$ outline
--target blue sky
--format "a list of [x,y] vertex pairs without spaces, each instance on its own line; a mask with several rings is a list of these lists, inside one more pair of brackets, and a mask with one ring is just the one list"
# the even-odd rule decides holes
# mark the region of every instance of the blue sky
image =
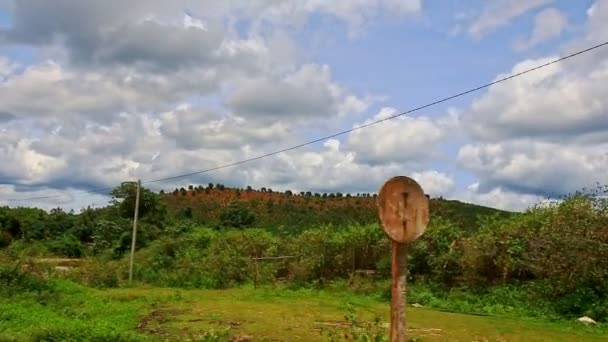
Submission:
[[[608,15],[606,1],[497,0],[479,1],[374,0],[358,2],[326,1],[241,1],[218,3],[146,1],[120,2],[20,1],[0,0],[0,114],[0,157],[7,162],[0,166],[0,204],[77,207],[94,203],[101,206],[108,198],[80,192],[133,179],[155,179],[209,168],[260,155],[419,106],[494,80],[500,75],[538,65],[575,47],[583,49],[608,39],[604,23]],[[608,53],[598,53],[457,99],[326,142],[234,168],[153,185],[156,190],[209,182],[300,191],[375,192],[384,180],[399,173],[416,178],[430,194],[519,211],[551,194],[561,194],[602,183],[608,160],[608,101],[604,98]],[[12,202],[7,199],[45,196],[65,193],[66,197],[43,201]]]

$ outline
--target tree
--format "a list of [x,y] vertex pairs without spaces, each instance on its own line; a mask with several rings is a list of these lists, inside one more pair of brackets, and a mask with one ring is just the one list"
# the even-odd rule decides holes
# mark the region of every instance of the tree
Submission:
[[229,206],[224,209],[220,216],[221,224],[226,227],[241,228],[251,227],[255,220],[255,215],[251,210],[245,203],[241,202],[232,202]]
[[164,195],[165,193],[165,192],[162,188],[159,193],[160,195]]
[[[159,195],[142,186],[140,192],[139,217],[143,219],[149,218],[151,222],[157,224],[163,221],[166,212],[166,208],[161,200]],[[112,194],[111,205],[118,209],[121,217],[126,218],[132,218],[134,213],[136,196],[137,186],[134,182],[123,182],[120,186],[113,189]]]
[[214,188],[214,184],[210,182],[211,183],[209,183],[207,188],[209,189],[213,189]]

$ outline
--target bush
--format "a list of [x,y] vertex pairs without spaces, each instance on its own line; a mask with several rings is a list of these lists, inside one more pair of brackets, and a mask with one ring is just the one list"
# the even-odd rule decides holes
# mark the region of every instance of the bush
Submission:
[[257,273],[257,280],[264,283],[273,279],[278,269],[276,262],[257,262],[257,269],[256,262],[251,258],[270,256],[277,256],[278,250],[278,241],[273,235],[266,231],[258,229],[249,229],[241,232],[235,231],[227,232],[218,236],[209,247],[204,260],[204,264],[209,276],[215,281],[218,287],[225,287],[234,284],[241,284],[247,282],[252,282]]
[[221,224],[225,227],[244,228],[252,226],[255,220],[255,216],[253,212],[246,203],[240,202],[232,202],[220,215]]
[[460,247],[460,242],[464,236],[464,232],[461,228],[441,219],[433,219],[423,236],[410,245],[408,261],[408,271],[414,277],[418,277],[422,279],[429,278],[438,283],[448,286],[453,286],[462,274],[462,270],[459,262],[462,256],[462,250]]
[[119,286],[119,271],[121,268],[119,263],[110,261],[103,262],[102,260],[90,259],[81,263],[80,266],[73,269],[67,274],[67,278],[81,283],[87,286],[98,288],[114,288]]
[[84,253],[82,245],[80,241],[76,239],[73,235],[68,235],[66,234],[59,240],[52,241],[47,244],[48,250],[54,254],[54,255],[72,258],[78,258],[82,257]]
[[0,291],[5,295],[9,296],[20,293],[27,292],[32,292],[41,293],[44,291],[52,291],[53,289],[52,285],[44,278],[43,274],[45,270],[39,266],[29,262],[23,263],[18,261],[2,260],[2,265],[0,265]]

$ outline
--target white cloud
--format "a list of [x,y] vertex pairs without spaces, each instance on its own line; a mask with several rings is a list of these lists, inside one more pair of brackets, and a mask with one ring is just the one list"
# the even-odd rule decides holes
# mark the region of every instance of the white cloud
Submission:
[[502,27],[510,24],[512,20],[524,14],[533,9],[550,3],[553,0],[498,0],[494,1],[488,1],[481,13],[473,22],[469,28],[468,33],[471,38],[478,40]]
[[[417,162],[434,156],[439,145],[445,136],[444,127],[438,122],[426,117],[415,117],[404,116],[384,122],[352,132],[347,139],[348,148],[356,152],[356,158],[359,162],[373,164],[398,163]],[[371,119],[366,120],[361,124],[356,124],[355,127],[368,124],[374,121],[381,120],[398,113],[396,109],[386,107]]]
[[[333,79],[329,66],[305,62],[288,29],[315,13],[332,16],[359,30],[372,19],[387,15],[406,16],[420,11],[420,0],[376,0],[337,2],[243,1],[217,2],[138,0],[123,2],[112,0],[102,2],[57,0],[46,2],[25,0],[12,3],[10,27],[0,29],[2,47],[29,46],[33,52],[50,59],[21,68],[7,58],[0,59],[0,120],[3,124],[0,173],[0,182],[16,184],[10,191],[16,195],[80,188],[86,189],[112,186],[126,180],[161,178],[224,165],[298,143],[307,132],[294,132],[294,127],[305,126],[323,117],[323,132],[329,121],[364,112],[374,99],[358,96]],[[353,152],[334,141],[320,150],[313,148],[282,155],[267,163],[255,163],[180,180],[165,185],[175,185],[208,178],[231,184],[236,180],[264,186],[311,188],[339,191],[353,179],[361,183],[353,188],[369,190],[370,182],[398,167],[377,167],[355,163]],[[234,25],[236,19],[245,24],[244,33]]]
[[605,182],[605,172],[608,168],[608,144],[595,144],[593,147],[573,144],[540,142],[532,140],[516,140],[507,142],[466,145],[461,148],[458,155],[459,161],[463,166],[477,174],[480,180],[480,190],[485,191],[498,187],[524,194],[540,194],[553,197],[562,195],[593,186],[597,182]]
[[175,73],[169,77],[138,73],[132,71],[127,74],[69,70],[54,62],[49,61],[44,63],[27,67],[22,73],[12,74],[0,83],[0,101],[4,110],[22,117],[30,116],[40,118],[51,116],[61,117],[84,114],[89,119],[106,119],[122,112],[132,112],[156,110],[170,106],[182,96],[192,93],[202,95],[209,92],[215,87],[216,75],[212,73]]
[[174,110],[161,113],[160,118],[160,131],[164,137],[174,140],[178,148],[191,149],[205,148],[231,149],[250,144],[258,146],[270,141],[282,141],[289,137],[291,129],[289,125],[276,122],[267,125],[240,119],[235,117],[218,115],[202,108],[194,108],[189,105],[185,105]]
[[[518,137],[531,137],[556,140],[567,139],[581,139],[602,132],[608,132],[608,98],[604,95],[608,90],[608,59],[595,60],[594,68],[580,70],[573,64],[555,64],[534,72],[491,87],[485,94],[474,100],[470,110],[462,115],[463,122],[474,137],[492,141]],[[515,65],[509,74],[497,76],[500,78],[554,60],[557,56],[534,60],[526,60]]]
[[423,189],[425,193],[430,195],[434,197],[450,195],[454,187],[454,182],[453,178],[449,175],[433,170],[428,170],[420,172],[414,172],[411,177],[418,182]]
[[18,68],[18,64],[12,61],[8,58],[3,56],[0,56],[0,81],[3,81],[6,77],[10,75]]
[[562,12],[555,8],[548,8],[538,13],[535,19],[535,24],[532,33],[528,39],[521,39],[515,43],[515,50],[522,50],[527,49],[548,40],[559,36],[566,28],[568,24],[568,19]]
[[254,117],[260,120],[296,120],[304,118],[309,120],[316,117],[324,117],[341,116],[351,113],[359,113],[366,109],[369,104],[353,95],[332,81],[329,66],[324,65],[306,64],[296,71],[279,78],[272,78],[268,77],[248,80],[241,83],[227,103],[236,115],[248,118]]
[[462,201],[474,203],[494,208],[511,211],[524,211],[529,208],[544,201],[546,199],[540,196],[529,195],[507,191],[499,187],[483,192],[479,191],[479,183],[473,183],[467,187],[467,189],[456,194],[454,198]]
[[12,201],[8,201],[5,199],[21,199],[25,198],[24,193],[26,193],[28,198],[53,196],[57,196],[57,190],[49,188],[41,188],[31,189],[23,186],[18,187],[11,185],[0,185],[0,206],[13,206],[36,207],[48,211],[55,208],[60,207],[67,211],[72,209],[77,212],[82,208],[89,206],[94,207],[102,207],[108,205],[109,197],[104,195],[92,193],[84,193],[76,189],[67,189],[68,192],[63,192],[60,197],[49,198],[42,200]]

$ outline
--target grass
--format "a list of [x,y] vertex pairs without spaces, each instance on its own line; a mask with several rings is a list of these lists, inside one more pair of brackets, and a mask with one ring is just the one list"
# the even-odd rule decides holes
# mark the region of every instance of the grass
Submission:
[[[223,341],[222,336],[253,336],[256,341],[321,341],[327,339],[321,334],[329,330],[342,332],[349,323],[344,317],[351,307],[358,321],[372,321],[379,316],[381,329],[385,331],[389,317],[388,304],[367,297],[312,290],[258,289],[247,288],[224,290],[186,290],[146,287],[95,290],[64,281],[59,281],[56,294],[18,296],[14,298],[0,298],[0,341],[22,341],[26,340],[49,341],[183,341],[187,340],[210,341]],[[444,312],[423,308],[407,308],[409,335],[423,341],[608,341],[608,330],[604,327],[585,327],[578,323],[519,320],[512,318],[480,316]]]

